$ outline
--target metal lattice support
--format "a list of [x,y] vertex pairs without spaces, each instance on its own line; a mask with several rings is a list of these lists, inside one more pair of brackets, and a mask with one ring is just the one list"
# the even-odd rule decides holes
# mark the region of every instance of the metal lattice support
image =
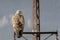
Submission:
[[[56,40],[58,40],[58,32],[40,32],[40,15],[39,4],[39,0],[32,0],[33,5],[32,6],[32,21],[33,27],[32,28],[32,32],[23,32],[23,34],[32,34],[32,40],[40,40],[40,34],[56,34]],[[16,34],[14,32],[14,40],[16,40],[16,37],[15,39]],[[49,35],[46,39],[50,37],[52,35]],[[24,36],[22,37],[27,40]]]
[[56,40],[58,40],[58,32],[23,32],[23,34],[51,34],[44,39],[45,40],[46,40],[54,34],[56,35]]

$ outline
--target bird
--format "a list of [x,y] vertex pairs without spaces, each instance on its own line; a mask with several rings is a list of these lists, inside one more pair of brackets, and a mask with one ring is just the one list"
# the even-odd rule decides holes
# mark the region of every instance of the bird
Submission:
[[22,37],[22,35],[24,27],[25,21],[24,16],[23,16],[21,11],[19,10],[17,10],[15,14],[15,15],[12,16],[12,22],[14,33],[14,35],[15,33],[18,38]]

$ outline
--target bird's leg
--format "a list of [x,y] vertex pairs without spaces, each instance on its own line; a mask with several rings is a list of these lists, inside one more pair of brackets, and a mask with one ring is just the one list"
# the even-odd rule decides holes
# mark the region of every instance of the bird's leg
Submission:
[[16,37],[15,31],[14,33],[14,40],[16,40],[15,35]]

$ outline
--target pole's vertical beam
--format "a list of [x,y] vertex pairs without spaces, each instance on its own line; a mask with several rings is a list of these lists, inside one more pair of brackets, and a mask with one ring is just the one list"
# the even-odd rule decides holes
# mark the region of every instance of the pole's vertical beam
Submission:
[[56,40],[58,40],[58,31],[56,35]]
[[[33,5],[32,6],[32,18],[33,26],[32,24],[33,28],[32,26],[32,32],[35,32],[36,30],[36,0],[32,0]],[[32,36],[32,40],[37,40],[37,38],[36,34],[33,34]]]
[[[36,15],[37,19],[36,18],[37,22],[36,20],[37,24],[37,32],[40,32],[40,13],[39,4],[39,0],[36,0],[36,7],[37,5],[36,13],[37,11]],[[36,39],[40,40],[40,34],[37,35],[38,38]]]
[[[39,7],[39,0],[32,0],[33,5],[32,8],[32,20],[33,18],[32,22],[33,22],[32,32],[40,32],[40,14],[39,10],[40,12]],[[40,40],[40,34],[33,34],[32,36],[32,40]]]

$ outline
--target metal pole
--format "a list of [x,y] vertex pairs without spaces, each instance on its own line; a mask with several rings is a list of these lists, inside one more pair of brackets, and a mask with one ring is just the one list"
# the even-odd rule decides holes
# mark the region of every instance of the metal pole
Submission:
[[58,31],[56,35],[56,40],[58,40]]
[[[32,20],[33,18],[32,22],[33,22],[32,32],[40,32],[40,14],[39,10],[40,12],[39,7],[39,0],[32,0],[33,5],[32,8]],[[40,34],[32,34],[32,40],[40,40]]]

